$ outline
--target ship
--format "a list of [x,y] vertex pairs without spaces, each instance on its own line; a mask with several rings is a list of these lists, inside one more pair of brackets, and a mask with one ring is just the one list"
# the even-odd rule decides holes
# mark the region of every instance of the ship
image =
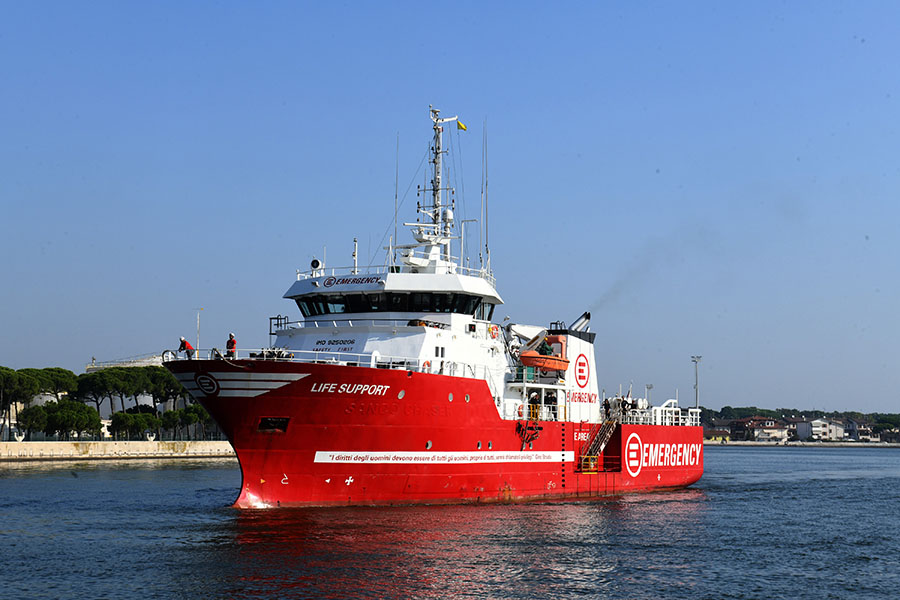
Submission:
[[476,267],[464,260],[464,227],[456,219],[454,189],[443,184],[444,128],[459,118],[441,116],[439,110],[429,106],[432,134],[429,152],[430,183],[420,187],[416,221],[402,224],[411,231],[412,243],[400,245],[392,237],[380,266],[359,267],[355,239],[352,266],[330,267],[315,257],[308,268],[300,270],[284,296],[298,307],[301,319],[280,315],[269,318],[270,347],[222,352],[211,348],[186,358],[166,350],[162,361],[198,403],[208,411],[236,451],[243,479],[234,507],[243,508],[306,506],[440,504],[599,499],[626,493],[682,488],[698,481],[703,473],[703,439],[699,408],[680,409],[676,398],[652,407],[648,398],[632,398],[631,393],[606,396],[599,389],[589,311],[570,322],[556,321],[536,325],[494,320],[495,308],[502,304],[486,246]]

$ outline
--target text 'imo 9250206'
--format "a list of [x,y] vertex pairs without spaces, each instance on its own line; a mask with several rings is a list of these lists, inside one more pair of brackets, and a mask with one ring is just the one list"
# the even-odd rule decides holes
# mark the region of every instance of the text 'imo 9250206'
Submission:
[[589,312],[569,324],[557,322],[544,326],[492,322],[494,308],[502,302],[488,260],[471,269],[451,253],[452,242],[459,239],[452,200],[444,203],[442,182],[443,124],[457,122],[430,109],[434,137],[430,151],[433,176],[415,223],[407,223],[415,243],[389,246],[384,267],[362,271],[356,266],[331,269],[317,259],[294,282],[284,296],[295,301],[304,319],[295,323],[284,317],[271,318],[272,347],[253,352],[236,351],[233,357],[212,352],[206,359],[178,360],[170,355],[164,364],[217,421],[236,451],[243,476],[237,507],[451,503],[600,497],[632,491],[682,487],[697,481],[703,473],[703,440],[698,409],[681,410],[673,399],[656,408],[643,399],[599,396]]

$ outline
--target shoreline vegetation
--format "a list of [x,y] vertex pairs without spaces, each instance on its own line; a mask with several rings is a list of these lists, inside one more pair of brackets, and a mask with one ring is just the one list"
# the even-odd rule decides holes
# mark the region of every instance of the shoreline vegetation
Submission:
[[19,440],[23,435],[27,442],[41,436],[46,441],[83,441],[87,438],[101,440],[111,438],[117,441],[172,440],[223,440],[216,424],[200,404],[195,403],[177,379],[164,366],[116,367],[103,368],[79,375],[58,367],[39,369],[27,368],[15,370],[0,366],[0,441]]

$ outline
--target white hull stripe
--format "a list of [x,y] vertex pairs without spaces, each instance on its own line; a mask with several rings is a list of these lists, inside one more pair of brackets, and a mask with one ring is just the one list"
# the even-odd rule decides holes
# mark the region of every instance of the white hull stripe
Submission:
[[[175,376],[183,386],[194,396],[205,396],[212,395],[220,397],[255,397],[284,386],[308,376],[310,373],[251,373],[214,372],[207,374],[202,374],[198,377],[193,373],[180,373]],[[198,384],[197,379],[205,379],[213,381],[214,392],[209,387],[205,389]]]
[[220,381],[272,381],[289,382],[298,380],[308,376],[310,373],[250,373],[228,372],[213,372],[209,374]]
[[[248,381],[241,381],[237,382],[233,381],[224,382],[219,380],[220,389],[225,390],[262,390],[264,391],[279,388],[291,382],[282,382],[266,381],[262,382]],[[184,387],[188,389],[199,389],[198,385],[192,380],[183,383]]]
[[529,451],[515,452],[391,452],[316,451],[314,463],[363,464],[475,464],[498,463],[554,463],[574,461],[574,451],[560,452]]
[[[221,397],[244,397],[249,398],[256,397],[263,394],[268,390],[253,391],[247,390],[240,390],[220,389],[219,392],[214,396]],[[194,397],[204,397],[208,395],[195,386],[191,387],[184,386]]]

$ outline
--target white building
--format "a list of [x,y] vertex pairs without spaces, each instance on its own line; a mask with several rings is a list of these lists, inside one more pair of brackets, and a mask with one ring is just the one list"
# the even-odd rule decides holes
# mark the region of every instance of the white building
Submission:
[[789,433],[787,427],[776,425],[770,426],[758,426],[753,429],[753,440],[760,442],[786,442],[789,438]]
[[844,438],[844,426],[839,422],[825,418],[821,418],[808,421],[804,421],[797,424],[797,436],[799,440],[820,440],[839,441]]

